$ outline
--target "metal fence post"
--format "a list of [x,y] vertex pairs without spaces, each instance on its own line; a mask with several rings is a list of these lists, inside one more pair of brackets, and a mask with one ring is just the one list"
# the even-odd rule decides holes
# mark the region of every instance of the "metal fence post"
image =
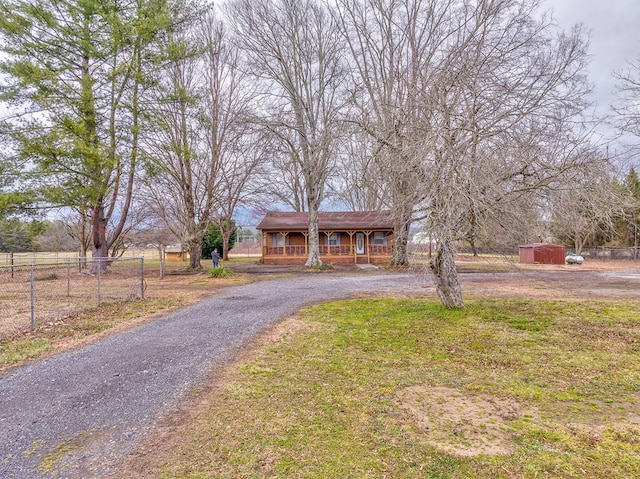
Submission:
[[35,328],[35,303],[34,305],[35,297],[35,291],[34,293],[35,285],[35,277],[34,279],[35,272],[35,266],[32,262],[30,272],[30,298],[31,330],[33,331]]
[[102,266],[100,262],[102,258],[98,258],[98,259],[93,261],[97,261],[97,265],[98,293],[98,306],[101,306],[101,266]]
[[140,286],[141,288],[140,293],[141,299],[144,299],[144,255],[140,260],[141,264],[140,269]]
[[67,259],[67,297],[70,297],[70,276],[71,264],[71,260],[69,259]]

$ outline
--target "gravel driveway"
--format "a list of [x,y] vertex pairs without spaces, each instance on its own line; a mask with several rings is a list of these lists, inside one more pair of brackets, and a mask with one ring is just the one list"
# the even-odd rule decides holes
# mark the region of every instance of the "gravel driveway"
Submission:
[[229,289],[202,302],[137,328],[112,336],[86,347],[20,368],[0,378],[0,478],[24,479],[46,477],[73,478],[95,478],[107,475],[115,462],[129,452],[139,438],[173,407],[184,393],[195,388],[212,369],[230,359],[236,349],[246,344],[260,331],[309,304],[344,297],[360,292],[424,291],[424,276],[373,272],[359,274],[307,274],[292,278],[264,281]]

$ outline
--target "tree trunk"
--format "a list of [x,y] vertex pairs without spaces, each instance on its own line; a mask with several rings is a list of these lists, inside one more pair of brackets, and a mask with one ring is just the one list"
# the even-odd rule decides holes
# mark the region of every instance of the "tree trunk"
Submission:
[[184,197],[187,207],[186,208],[187,217],[185,223],[186,234],[183,243],[189,254],[189,265],[188,269],[193,270],[202,270],[201,260],[202,256],[202,241],[206,230],[206,226],[203,228],[201,224],[198,223],[196,217],[193,197],[187,194]]
[[409,228],[411,222],[410,215],[402,214],[394,214],[394,237],[393,254],[391,264],[393,266],[408,266],[409,262],[407,244],[408,244]]
[[201,262],[202,254],[202,240],[198,241],[197,238],[192,236],[193,239],[187,244],[188,251],[190,256],[189,261],[189,269],[196,270],[201,270],[202,268]]
[[87,268],[87,264],[88,252],[89,250],[85,242],[81,245],[80,258],[80,262],[81,268],[85,269]]
[[408,228],[396,228],[394,231],[394,237],[393,254],[391,264],[393,266],[408,266],[409,262],[408,257],[408,251],[407,247],[408,241]]
[[435,253],[430,262],[430,268],[436,279],[436,291],[443,305],[449,308],[464,308],[464,304],[462,294],[454,261],[454,255],[449,240],[438,242]]
[[575,252],[577,255],[581,255],[582,253],[583,248],[584,244],[583,239],[578,235],[576,235],[574,240]]
[[[87,260],[89,248],[92,242],[91,225],[88,221],[87,213],[85,209],[82,209],[80,213],[80,229],[78,237],[80,244],[81,251],[80,252],[80,264],[83,269],[87,269]],[[89,223],[89,229],[86,228]]]
[[160,242],[158,246],[160,261],[160,273],[159,278],[160,280],[164,279],[165,273],[165,245],[161,243]]
[[99,269],[101,273],[107,272],[108,248],[108,244],[106,234],[107,220],[104,216],[104,205],[99,201],[93,208],[92,217],[92,259],[93,259],[90,271],[93,274],[97,274]]
[[223,232],[222,236],[223,240],[223,251],[222,258],[224,261],[228,261],[229,257],[229,249],[231,233],[231,229],[230,228],[226,228]]
[[318,213],[318,209],[314,207],[309,210],[309,223],[308,230],[309,228],[308,243],[308,258],[305,267],[314,267],[322,265],[322,261],[320,257],[319,242]]
[[231,217],[226,215],[222,220],[218,221],[218,224],[220,231],[222,239],[222,252],[221,259],[227,262],[229,258],[230,242],[231,236],[233,231],[231,230],[234,226],[232,223]]

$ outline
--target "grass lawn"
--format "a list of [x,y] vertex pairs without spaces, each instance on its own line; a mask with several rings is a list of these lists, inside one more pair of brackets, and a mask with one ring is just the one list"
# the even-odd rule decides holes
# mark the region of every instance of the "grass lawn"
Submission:
[[[474,283],[477,293],[465,296],[466,310],[445,310],[432,298],[372,298],[347,300],[315,306],[273,328],[200,390],[190,394],[183,408],[170,415],[123,465],[121,478],[428,478],[640,478],[640,305],[636,299],[597,300],[615,289],[618,298],[637,298],[636,283],[604,274],[571,287],[571,280],[546,282],[524,275],[502,286],[509,297],[498,294],[495,284]],[[222,288],[266,278],[239,272],[228,278],[210,278],[206,271],[193,275],[170,275],[161,281],[148,269],[146,300],[109,304],[44,324],[32,332],[2,339],[0,343],[0,372],[30,360],[68,350],[147,321],[216,293]],[[457,265],[464,272],[498,273],[515,269],[511,261],[463,259]],[[223,263],[224,267],[251,266],[256,258],[242,257]],[[570,269],[574,281],[580,280],[583,269]],[[528,281],[529,292],[517,288]],[[602,266],[588,263],[594,272]],[[624,274],[635,272],[633,263]],[[533,298],[519,301],[512,296]]]
[[316,306],[277,326],[268,340],[254,349],[244,360],[229,367],[222,385],[201,393],[200,406],[164,446],[164,451],[138,464],[139,477],[189,478],[640,478],[640,320],[637,303],[617,301],[550,302],[546,300],[468,299],[466,310],[446,310],[431,299],[348,299]]

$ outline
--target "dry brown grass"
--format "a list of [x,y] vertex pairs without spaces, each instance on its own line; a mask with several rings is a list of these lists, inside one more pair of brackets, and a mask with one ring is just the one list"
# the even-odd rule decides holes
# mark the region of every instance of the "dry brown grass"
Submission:
[[[126,301],[110,299],[109,293],[118,288],[131,288],[133,283],[139,288],[139,277],[128,273],[111,272],[101,280],[106,292],[102,306],[98,307],[94,300],[82,296],[92,278],[80,277],[73,279],[71,299],[66,297],[66,279],[62,292],[49,283],[45,294],[51,296],[47,308],[54,308],[55,314],[40,316],[33,331],[28,329],[29,305],[22,305],[20,314],[15,314],[11,321],[3,321],[0,330],[0,374],[25,362],[80,347],[107,336],[142,324],[215,294],[223,288],[248,282],[258,279],[246,274],[238,273],[229,278],[208,278],[206,272],[188,272],[182,267],[176,267],[161,279],[158,270],[148,269],[145,275],[145,298]],[[67,310],[62,305],[70,305]]]

